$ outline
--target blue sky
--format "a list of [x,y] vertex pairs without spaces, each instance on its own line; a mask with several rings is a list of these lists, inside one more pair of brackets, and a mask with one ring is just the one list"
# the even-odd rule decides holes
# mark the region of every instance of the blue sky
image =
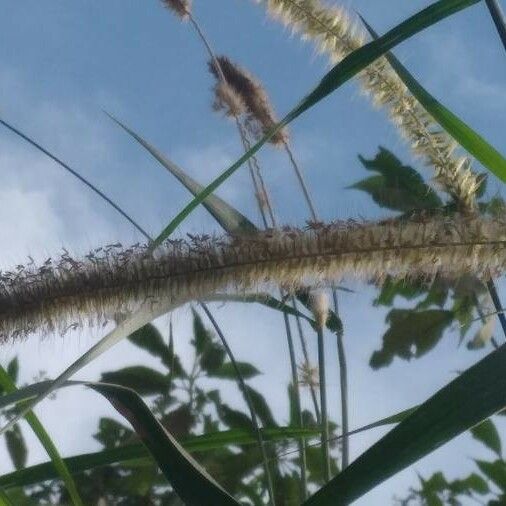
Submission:
[[[0,20],[0,116],[14,123],[88,177],[116,200],[150,232],[156,235],[189,199],[188,193],[102,114],[102,108],[118,116],[202,182],[209,181],[242,153],[233,125],[211,111],[211,80],[206,68],[206,56],[192,29],[161,8],[159,1],[110,0],[106,2],[50,2],[0,0],[5,15]],[[70,177],[5,130],[0,130],[0,232],[2,268],[18,263],[30,255],[41,259],[64,246],[78,254],[105,242],[135,242],[141,238],[123,219]],[[367,197],[346,187],[366,175],[356,155],[373,156],[381,144],[430,176],[412,156],[383,111],[375,111],[355,83],[349,83],[299,119],[290,129],[294,152],[303,167],[321,215],[326,219],[378,216],[378,210]],[[503,133],[506,108],[506,60],[484,5],[480,4],[447,20],[402,45],[395,52],[429,90],[500,149],[504,147]],[[384,312],[369,305],[375,294],[370,288],[350,283],[357,293],[340,298],[350,367],[351,427],[356,427],[423,400],[483,354],[457,349],[457,334],[451,332],[433,353],[409,366],[396,360],[390,368],[372,373],[367,364],[384,331]],[[217,51],[245,66],[263,81],[279,114],[286,113],[329,69],[327,58],[267,17],[264,8],[249,0],[194,0],[194,11]],[[278,362],[286,353],[279,316],[255,308],[230,305],[214,308],[238,356],[258,363],[264,373],[254,384],[265,391],[281,421],[286,414],[286,385],[289,375],[288,363]],[[99,415],[114,412],[93,394],[77,391],[58,394],[58,401],[44,403],[38,410],[65,456],[95,448],[91,434]],[[24,382],[42,369],[54,376],[89,347],[102,332],[97,329],[70,336],[32,340],[0,349],[1,364],[20,354]],[[266,147],[259,156],[281,222],[302,224],[307,216],[283,153]],[[428,4],[426,0],[376,2],[368,0],[347,0],[344,6],[359,11],[381,33]],[[472,468],[471,456],[480,455],[480,449],[464,435],[413,467],[422,474],[443,466],[454,477]],[[222,187],[218,193],[253,219],[258,220],[246,170],[242,169]],[[102,369],[137,363],[141,355],[124,343],[81,372],[81,378],[96,379]],[[391,479],[356,504],[388,504],[393,494],[402,493],[417,479],[413,468]],[[199,209],[178,233],[217,230],[211,218]],[[187,351],[189,313],[185,307],[174,315],[181,353]],[[352,440],[352,456],[356,456],[382,434],[378,430]],[[331,368],[329,380],[332,416],[338,418],[338,374]],[[35,444],[31,462],[45,460],[44,453]],[[499,182],[490,177],[490,193],[500,190]],[[329,357],[336,357],[332,341],[328,341]],[[7,463],[0,462],[0,473],[9,470]]]

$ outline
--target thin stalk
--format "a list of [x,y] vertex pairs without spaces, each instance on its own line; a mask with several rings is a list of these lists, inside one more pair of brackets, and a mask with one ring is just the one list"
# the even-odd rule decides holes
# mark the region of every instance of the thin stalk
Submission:
[[486,0],[486,3],[504,47],[506,51],[506,17],[498,0]]
[[254,428],[255,432],[261,452],[265,472],[270,503],[274,506],[275,500],[271,475],[264,441],[261,432],[257,417],[243,377],[240,371],[232,351],[220,327],[204,302],[198,302],[204,311],[219,337],[233,367],[236,375],[238,385],[243,395],[249,410],[252,424]]
[[[342,329],[336,333],[337,339],[338,358],[340,378],[341,401],[342,423],[342,430],[345,435],[348,430],[348,386],[346,357]],[[284,142],[284,147],[296,175],[313,221],[318,222],[319,218],[314,204],[311,197],[303,175],[287,142]],[[349,461],[349,439],[347,436],[343,438],[342,447],[342,469],[347,468]],[[337,290],[332,286],[332,292],[334,307],[334,314],[339,318]]]
[[320,326],[318,332],[318,353],[319,375],[320,404],[321,406],[321,431],[322,429],[321,439],[323,463],[323,473],[325,482],[330,481],[330,462],[329,445],[328,416],[327,407],[326,384],[325,359],[324,341],[323,330]]
[[[305,364],[310,364],[306,341],[301,322],[300,317],[296,316],[296,323],[301,346],[304,358]],[[309,385],[311,395],[315,413],[316,420],[319,425],[321,422],[321,417],[320,410],[318,404],[317,397],[314,385]],[[292,308],[297,309],[296,301],[294,297],[292,297]]]
[[[349,430],[348,407],[348,389],[347,368],[347,364],[344,346],[342,329],[339,329],[336,333],[340,378],[341,400],[342,426],[342,471],[349,465],[349,438],[348,434]],[[338,301],[336,291],[334,288],[333,293],[334,312],[338,315]]]
[[112,200],[100,190],[77,172],[61,160],[52,154],[46,149],[19,130],[0,118],[0,123],[8,129],[23,139],[44,154],[55,162],[71,174],[97,194],[127,220],[150,242],[153,240],[149,234],[136,222]]
[[[293,387],[294,393],[295,406],[297,413],[299,427],[303,429],[303,421],[300,396],[300,390],[299,386],[294,345],[289,319],[287,314],[283,313],[285,327],[289,351]],[[298,442],[298,447],[300,458],[301,480],[301,489],[300,493],[303,501],[307,499],[307,475],[306,471],[307,467],[306,456],[306,443],[304,438],[301,438]]]
[[497,312],[500,323],[504,334],[506,339],[506,317],[503,312],[501,302],[496,289],[494,281],[491,279],[487,281],[487,287],[494,305],[495,309]]
[[318,221],[316,210],[311,197],[304,177],[299,167],[287,142],[284,142],[284,147],[298,180],[300,186],[307,204],[313,221]]

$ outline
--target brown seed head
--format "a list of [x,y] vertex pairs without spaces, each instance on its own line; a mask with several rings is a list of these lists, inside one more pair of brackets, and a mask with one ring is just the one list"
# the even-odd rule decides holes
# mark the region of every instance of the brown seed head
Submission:
[[[261,83],[247,71],[234,63],[225,56],[218,56],[216,62],[212,60],[209,64],[210,71],[218,80],[222,80],[222,73],[227,83],[242,100],[246,107],[249,116],[247,124],[254,126],[250,130],[256,137],[259,131],[263,136],[276,125],[278,121],[266,92]],[[279,145],[287,141],[287,133],[286,129],[282,129],[271,138],[270,142],[275,145]],[[254,127],[256,122],[259,128]]]
[[226,116],[236,118],[246,111],[246,107],[241,97],[236,93],[232,87],[225,82],[221,81],[215,85],[214,89],[215,99],[213,105],[213,109],[216,111],[223,111]]
[[176,15],[182,19],[186,19],[191,11],[191,0],[161,0],[165,7],[173,11]]

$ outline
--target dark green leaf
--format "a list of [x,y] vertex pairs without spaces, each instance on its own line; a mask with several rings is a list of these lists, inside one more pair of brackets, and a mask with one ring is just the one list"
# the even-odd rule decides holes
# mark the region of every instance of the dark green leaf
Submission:
[[121,423],[113,419],[106,417],[100,417],[99,423],[98,432],[93,436],[95,440],[101,443],[106,449],[116,448],[132,442],[133,431]]
[[275,427],[278,425],[275,421],[271,411],[264,397],[257,391],[251,387],[246,385],[246,389],[254,411],[258,417],[261,421],[264,427]]
[[173,375],[177,377],[182,376],[182,368],[179,359],[165,342],[159,330],[153,324],[147,324],[136,331],[129,336],[128,340],[137,346],[145,350],[152,355],[158,358],[160,358],[164,365],[170,370],[174,367]]
[[493,462],[489,462],[480,460],[476,460],[476,463],[481,472],[503,491],[506,491],[506,463],[502,460],[497,460]]
[[150,368],[143,366],[128,367],[112,372],[106,372],[101,375],[101,382],[108,383],[124,386],[132,389],[141,395],[145,395],[166,394],[168,387],[168,376]]
[[392,309],[387,316],[387,322],[391,325],[384,335],[382,349],[373,353],[369,364],[375,369],[389,365],[395,356],[408,360],[421,357],[435,346],[442,337],[445,330],[453,320],[454,316],[452,311],[439,310],[413,311],[415,310]]
[[224,490],[177,442],[162,426],[155,418],[149,409],[139,396],[132,390],[111,385],[93,385],[92,387],[106,397],[120,413],[130,422],[140,438],[149,450],[178,495],[187,506],[209,506],[224,505],[236,506],[240,504]]
[[471,429],[472,436],[493,451],[500,457],[502,452],[502,448],[501,441],[499,434],[496,427],[490,419],[488,419]]
[[[502,180],[506,183],[506,160],[499,152],[477,133],[436,99],[426,90],[418,82],[392,53],[386,53],[385,56],[399,77],[413,95],[433,118],[463,147],[480,162]],[[362,19],[372,36],[378,40],[377,35],[371,27]]]
[[18,469],[25,467],[27,459],[28,451],[23,435],[20,428],[19,424],[15,424],[12,430],[8,431],[5,435],[7,448],[12,461],[15,468]]
[[[237,380],[236,372],[231,362],[228,362],[223,364],[218,368],[208,374],[213,377],[233,380]],[[241,375],[244,380],[249,379],[261,374],[259,370],[251,364],[246,362],[237,362],[238,369]]]
[[16,383],[18,379],[19,367],[18,357],[14,357],[9,363],[7,367],[7,373],[11,379],[13,383]]
[[423,404],[384,437],[366,451],[349,466],[305,503],[305,506],[343,506],[351,503],[377,485],[441,446],[463,432],[483,421],[506,406],[506,376],[504,372],[506,365],[506,346],[503,346],[460,375]]
[[377,40],[369,43],[354,51],[329,71],[315,88],[270,131],[258,142],[194,198],[188,205],[184,207],[159,235],[152,244],[152,248],[159,246],[185,220],[188,215],[206,199],[224,182],[278,132],[307,110],[336,90],[356,75],[368,65],[400,43],[441,20],[472,5],[476,4],[480,0],[441,0],[431,5],[398,25]]
[[380,151],[373,160],[368,160],[360,156],[359,159],[367,170],[378,171],[381,175],[371,177],[354,184],[350,187],[367,192],[379,206],[402,212],[407,212],[422,209],[432,209],[441,207],[443,204],[441,200],[431,187],[426,184],[418,172],[411,167],[405,165],[389,151],[380,146]]
[[451,491],[455,494],[466,494],[477,493],[483,495],[489,493],[489,488],[487,483],[482,477],[475,473],[472,473],[466,478],[462,480],[456,480],[450,483],[450,487]]

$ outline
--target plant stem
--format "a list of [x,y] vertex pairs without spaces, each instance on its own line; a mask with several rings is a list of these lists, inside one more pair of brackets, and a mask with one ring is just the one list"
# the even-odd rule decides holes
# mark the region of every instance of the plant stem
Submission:
[[262,457],[266,477],[267,487],[271,505],[275,506],[275,498],[273,488],[272,479],[270,471],[264,442],[256,414],[243,377],[240,371],[232,351],[221,329],[205,303],[201,301],[199,303],[210,321],[219,337],[233,367],[236,375],[238,385],[243,395],[249,410],[252,424],[256,434]]
[[321,439],[323,463],[323,473],[325,482],[330,481],[330,461],[329,448],[328,415],[327,408],[326,385],[325,358],[323,329],[321,327],[318,331],[318,353],[319,375],[320,404],[321,408],[321,431],[322,429]]
[[0,123],[8,129],[23,139],[44,154],[55,162],[71,174],[88,187],[112,207],[128,221],[150,242],[153,240],[149,234],[124,211],[112,200],[100,190],[77,172],[61,160],[55,156],[43,147],[16,128],[0,118]]
[[[297,371],[294,344],[289,319],[287,314],[283,313],[285,327],[289,351],[293,387],[294,391],[295,408],[297,413],[298,420],[297,421],[300,428],[304,428],[300,396],[300,391]],[[305,439],[301,438],[298,442],[298,447],[300,458],[301,482],[301,502],[307,499],[307,475],[306,471],[307,467],[306,456],[306,446]]]
[[[300,317],[296,315],[296,323],[300,341],[305,363],[309,365],[310,364],[306,341],[301,322]],[[313,385],[309,385],[311,395],[315,413],[316,420],[319,425],[321,422],[321,416],[319,408],[315,389]],[[294,297],[292,297],[292,307],[297,310],[296,302]]]
[[498,0],[486,0],[486,3],[503,44],[506,51],[506,18],[504,13]]
[[[348,391],[347,364],[343,339],[343,332],[341,327],[336,333],[337,341],[338,358],[340,375],[341,402],[342,422],[342,471],[349,465],[349,438],[348,434],[349,430],[348,409]],[[338,315],[338,302],[336,292],[334,288],[333,293],[334,312]]]
[[501,302],[496,289],[494,281],[490,278],[487,282],[487,286],[500,322],[503,332],[506,339],[506,317],[504,314]]

